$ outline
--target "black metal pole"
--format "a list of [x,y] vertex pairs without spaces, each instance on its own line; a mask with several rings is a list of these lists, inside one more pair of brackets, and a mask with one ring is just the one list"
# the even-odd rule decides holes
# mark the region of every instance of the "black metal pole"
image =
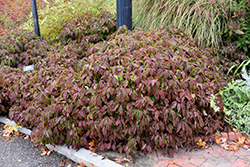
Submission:
[[40,32],[38,18],[37,9],[36,0],[31,0],[31,4],[33,17],[34,25],[35,32],[40,38]]
[[126,25],[130,31],[131,29],[132,31],[132,0],[116,0],[117,10],[117,29],[121,26]]

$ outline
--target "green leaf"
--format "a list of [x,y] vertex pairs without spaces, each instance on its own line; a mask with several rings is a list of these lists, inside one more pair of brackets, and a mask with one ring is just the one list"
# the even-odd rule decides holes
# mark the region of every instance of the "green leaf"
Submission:
[[238,34],[242,35],[245,34],[242,30],[236,30],[235,33]]
[[243,49],[246,53],[248,50],[247,46],[245,45],[244,44]]

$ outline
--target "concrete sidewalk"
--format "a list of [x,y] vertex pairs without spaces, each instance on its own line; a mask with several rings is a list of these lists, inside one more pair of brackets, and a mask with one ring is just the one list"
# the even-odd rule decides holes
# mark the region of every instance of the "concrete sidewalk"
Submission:
[[[146,155],[152,160],[158,164],[153,167],[250,167],[250,153],[247,149],[241,148],[236,152],[232,151],[228,151],[216,144],[213,145],[207,149],[195,151],[187,152],[183,149],[180,149],[176,152],[174,152],[174,158],[170,158],[169,156],[163,156],[163,150],[159,149],[155,150],[151,153]],[[170,163],[172,162],[170,161],[174,162],[176,163]]]

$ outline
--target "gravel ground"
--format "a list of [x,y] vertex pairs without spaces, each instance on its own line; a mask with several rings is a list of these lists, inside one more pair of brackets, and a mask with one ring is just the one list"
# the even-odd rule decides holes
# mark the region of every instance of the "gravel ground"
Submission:
[[[2,135],[3,129],[4,124],[0,123],[0,167],[76,167],[80,165],[70,160],[66,157],[55,152],[53,152],[48,156],[41,156],[42,151],[42,147],[32,147],[33,143],[29,140],[23,139],[24,135],[22,133],[20,138],[14,137],[7,141],[4,140],[7,138]],[[129,158],[132,162],[123,161],[125,162],[119,163],[124,166],[128,165],[128,167],[153,167],[156,163],[152,161],[144,154],[138,154]],[[126,155],[111,151],[104,152],[97,152],[97,154],[102,156],[111,160],[116,160],[114,159],[121,156],[126,158]],[[65,165],[61,165],[61,161],[65,160]]]

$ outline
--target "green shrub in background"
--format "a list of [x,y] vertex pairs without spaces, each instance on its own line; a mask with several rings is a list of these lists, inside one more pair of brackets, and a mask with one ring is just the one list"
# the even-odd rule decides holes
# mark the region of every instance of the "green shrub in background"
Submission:
[[[61,0],[55,0],[54,4],[48,6],[44,9],[38,12],[41,35],[43,38],[50,39],[54,41],[61,32],[63,28],[63,23],[65,23],[73,19],[83,15],[85,13],[89,11],[97,14],[99,13],[101,8],[105,6],[106,7],[108,7],[110,2],[109,1],[91,0],[71,0],[67,1]],[[25,30],[32,31],[34,31],[33,22],[32,16],[30,14],[30,19],[21,27],[25,29]]]
[[227,22],[225,10],[226,6],[226,1],[206,0],[138,0],[133,2],[133,27],[139,27],[145,30],[151,29],[155,29],[160,28],[166,26],[173,25],[178,28],[180,28],[198,40],[203,41],[206,46],[211,46],[218,47],[221,40],[220,32],[222,31],[222,28]]
[[250,1],[248,0],[239,0],[237,1],[232,1],[230,4],[228,1],[227,6],[228,6],[226,12],[227,12],[227,16],[229,19],[229,21],[225,26],[222,32],[223,41],[226,43],[233,43],[237,45],[237,49],[243,51],[249,58],[250,54],[249,50],[250,48]]
[[224,108],[223,109],[226,115],[225,120],[231,125],[242,133],[244,133],[250,135],[250,73],[247,69],[247,66],[250,62],[250,60],[246,61],[248,62],[243,62],[243,66],[241,75],[243,80],[233,80],[232,83],[228,83],[228,85],[216,95],[212,95],[210,105],[215,109],[213,110],[218,111],[221,109],[218,105],[217,97],[219,96],[223,97]]

